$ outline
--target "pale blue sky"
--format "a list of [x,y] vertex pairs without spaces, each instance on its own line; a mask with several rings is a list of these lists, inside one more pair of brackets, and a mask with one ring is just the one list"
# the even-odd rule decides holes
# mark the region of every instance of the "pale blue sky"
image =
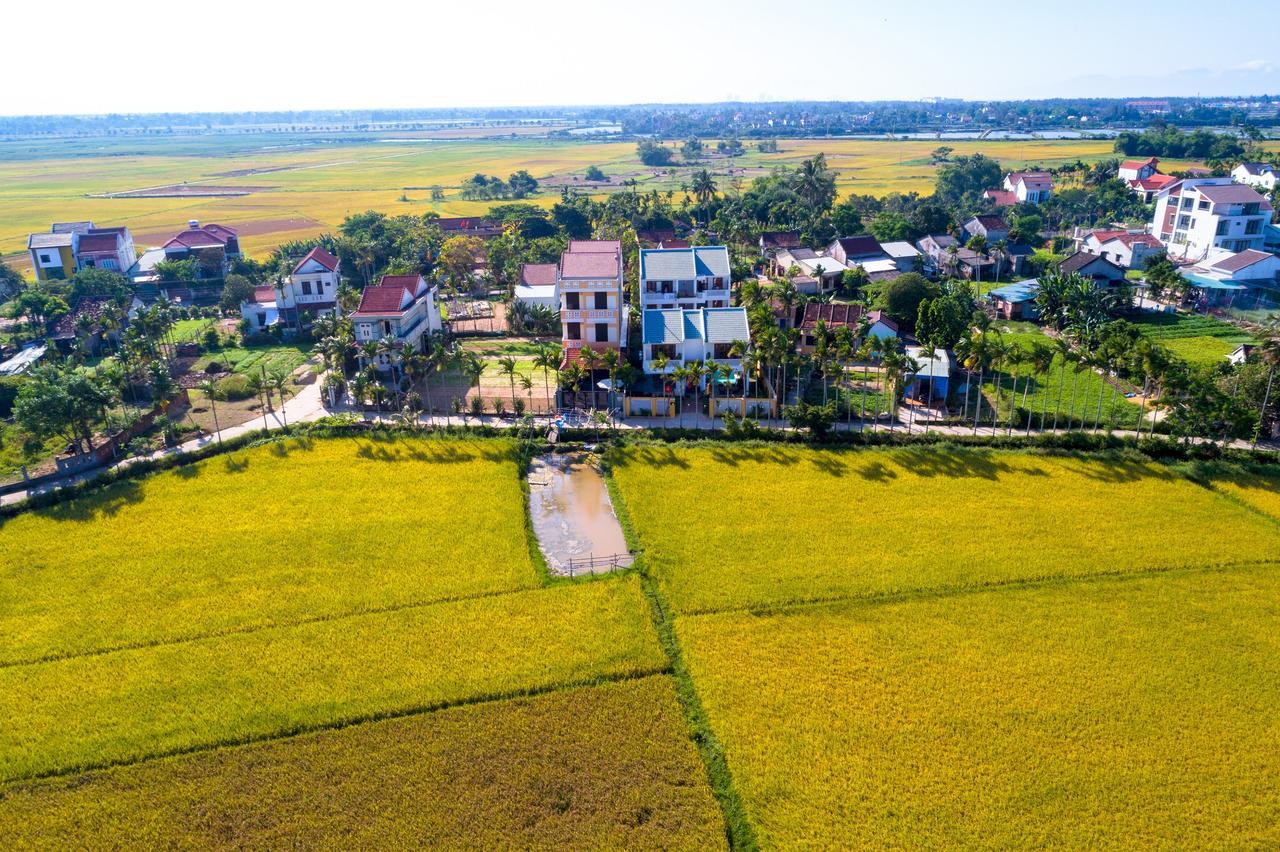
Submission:
[[838,0],[656,0],[652,2],[367,0],[302,4],[236,0],[194,4],[155,0],[62,0],[55,4],[20,2],[5,10],[6,38],[0,53],[0,114],[516,105],[754,100],[915,99],[934,96],[992,99],[1074,96],[1203,95],[1280,92],[1280,49],[1274,36],[1278,6],[1259,0],[1228,2],[993,2],[968,4],[889,0],[842,2]]

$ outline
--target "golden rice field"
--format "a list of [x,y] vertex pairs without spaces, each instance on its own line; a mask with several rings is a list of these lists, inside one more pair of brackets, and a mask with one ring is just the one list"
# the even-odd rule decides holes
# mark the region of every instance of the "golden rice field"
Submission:
[[563,586],[266,629],[245,633],[0,669],[0,778],[5,780],[135,761],[146,757],[453,704],[659,671],[666,665],[635,580],[571,587]]
[[681,618],[677,626],[692,675],[762,847],[928,848],[1274,848],[1280,844],[1280,700],[1280,569],[1269,566],[1080,581],[889,602],[848,602],[770,614],[730,613]]
[[669,677],[651,677],[500,702],[472,705],[285,739],[168,758],[79,777],[26,783],[0,794],[0,832],[11,846],[53,848],[100,846],[236,848],[290,847],[401,848],[541,848],[556,847],[711,848],[723,842],[723,822],[681,718]]
[[[176,137],[156,140],[104,140],[97,147],[79,140],[62,149],[54,141],[34,152],[29,145],[0,144],[0,252],[25,265],[25,241],[29,232],[47,230],[49,222],[89,218],[101,225],[129,225],[139,246],[158,246],[189,220],[214,221],[242,228],[242,246],[253,255],[264,256],[282,242],[334,230],[347,215],[371,209],[390,214],[435,212],[447,217],[483,213],[491,203],[464,200],[458,195],[461,183],[476,172],[504,176],[523,168],[540,180],[577,174],[594,164],[616,178],[635,178],[643,189],[673,190],[688,179],[688,168],[673,177],[639,164],[633,143],[542,139],[452,140],[409,138],[397,141],[372,137],[320,145],[303,137],[283,141],[273,137]],[[882,195],[892,191],[931,193],[937,169],[929,154],[940,142],[929,140],[806,139],[781,141],[779,153],[762,154],[751,147],[732,163],[749,180],[775,166],[791,166],[822,152],[838,174],[839,192]],[[1090,162],[1114,156],[1108,141],[1068,140],[1006,141],[947,141],[957,154],[984,153],[1012,169],[1033,165],[1052,167],[1080,160]],[[102,194],[182,184],[249,189],[249,195],[217,198],[95,197]],[[729,187],[728,160],[708,161],[724,189]],[[559,191],[552,187],[527,201],[547,207],[558,199]],[[445,199],[431,201],[431,186],[443,187]]]
[[1269,475],[1257,473],[1214,479],[1214,487],[1221,492],[1246,504],[1280,521],[1280,475]]
[[890,450],[839,451],[727,445],[715,448],[637,447],[613,453],[612,471],[649,564],[677,611],[685,613],[777,606],[803,601],[970,588],[1059,577],[1280,560],[1280,526],[1154,462],[922,447]]
[[501,441],[380,441],[362,438],[276,444],[214,458],[144,479],[123,482],[74,502],[0,522],[0,664],[65,656],[531,587],[540,582],[525,541],[522,499],[512,445]]

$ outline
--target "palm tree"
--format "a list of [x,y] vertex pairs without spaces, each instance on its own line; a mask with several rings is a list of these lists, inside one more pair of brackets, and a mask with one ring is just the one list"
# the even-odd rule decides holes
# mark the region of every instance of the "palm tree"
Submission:
[[666,354],[662,352],[658,352],[651,360],[653,367],[659,376],[662,398],[664,403],[663,408],[667,410],[666,401],[666,370],[670,360]]
[[216,409],[215,394],[217,388],[216,383],[212,378],[206,378],[196,387],[204,393],[205,393],[210,405],[215,427],[215,433],[220,446],[222,442]]
[[533,408],[532,397],[532,391],[534,384],[531,375],[522,373],[519,377],[519,383],[521,387],[526,393],[528,404],[528,412],[532,415]]
[[541,369],[544,373],[544,391],[547,398],[549,410],[554,409],[553,398],[549,389],[549,378],[551,372],[558,369],[562,359],[561,346],[554,344],[545,343],[538,346],[533,363],[535,367]]
[[678,398],[679,412],[679,427],[683,429],[684,409],[683,400],[684,392],[687,388],[687,383],[690,377],[691,365],[683,365],[674,369],[672,373],[673,383],[673,388],[678,387],[681,391]]
[[292,390],[289,385],[290,374],[283,370],[275,370],[268,374],[267,383],[276,393],[280,401],[281,407],[282,426],[287,427],[287,414],[285,410],[285,401]]
[[270,389],[265,378],[265,372],[260,374],[249,372],[246,377],[248,390],[261,401],[262,405],[264,434],[269,430],[267,415],[268,414]]
[[1000,278],[1000,271],[1004,260],[1008,255],[1008,242],[1004,238],[996,241],[991,245],[989,254],[994,257],[996,264],[996,283],[999,284]]
[[708,203],[716,197],[716,185],[709,171],[705,168],[694,174],[692,184],[692,190],[704,217],[704,225],[709,222]]
[[515,379],[518,372],[517,364],[515,360],[512,356],[501,356],[498,360],[499,367],[497,373],[508,378],[511,393],[511,397],[514,403],[515,395]]
[[1059,415],[1064,391],[1065,377],[1068,367],[1074,362],[1075,354],[1067,340],[1061,336],[1053,340],[1055,356],[1062,361],[1059,377],[1059,386],[1052,428],[1053,434],[1057,433]]
[[888,392],[890,421],[889,428],[892,432],[897,415],[899,383],[904,374],[906,358],[905,354],[900,352],[896,346],[889,345],[884,347],[881,354],[881,365],[883,372],[883,382]]
[[[697,416],[701,416],[700,400],[701,384],[703,380],[708,374],[708,369],[706,364],[700,360],[695,360],[688,368],[689,377],[693,383],[695,402],[694,410]],[[701,428],[699,424],[696,428]]]

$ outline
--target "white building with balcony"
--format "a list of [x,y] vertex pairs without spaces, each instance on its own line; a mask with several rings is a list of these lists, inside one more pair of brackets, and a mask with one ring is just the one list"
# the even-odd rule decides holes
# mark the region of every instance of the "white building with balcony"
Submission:
[[[644,371],[650,375],[669,374],[681,367],[696,361],[718,363],[740,373],[742,367],[741,358],[733,353],[734,343],[748,343],[750,336],[746,308],[731,308],[683,309],[660,309],[646,310],[643,315],[643,353]],[[667,357],[667,363],[660,371],[653,360],[660,355]]]
[[626,346],[627,315],[624,300],[623,266],[620,241],[606,240],[578,241],[574,240],[562,255],[558,275],[559,308],[565,363],[575,361],[584,346],[597,351],[607,348],[622,349]]
[[[442,328],[436,290],[419,275],[385,275],[378,285],[365,288],[358,309],[351,315],[357,344],[375,342],[387,338],[421,352],[423,338],[429,334],[439,332]],[[395,354],[383,353],[377,357],[375,365],[379,370],[389,370],[399,360]]]
[[723,246],[701,246],[681,249],[649,249],[640,251],[639,285],[642,310],[725,308],[730,307],[731,273],[727,248]]
[[1214,247],[1236,252],[1263,248],[1265,229],[1271,218],[1272,207],[1253,187],[1235,183],[1229,178],[1198,178],[1178,181],[1159,191],[1151,230],[1167,247],[1170,258],[1201,259]]
[[308,324],[307,317],[313,318],[332,313],[336,310],[337,293],[340,283],[339,263],[337,258],[321,247],[315,247],[296,264],[292,272],[277,291],[277,305],[283,322],[299,328]]

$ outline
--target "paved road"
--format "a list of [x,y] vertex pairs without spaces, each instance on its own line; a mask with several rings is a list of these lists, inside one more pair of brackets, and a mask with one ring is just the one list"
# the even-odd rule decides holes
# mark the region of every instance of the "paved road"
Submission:
[[[181,445],[145,456],[124,459],[109,467],[73,475],[29,489],[0,496],[0,506],[24,501],[29,494],[41,494],[69,485],[95,478],[107,470],[131,465],[142,459],[156,459],[205,447],[221,438],[227,440],[249,433],[264,430],[263,418],[259,417],[251,421],[185,442]],[[282,429],[286,424],[314,421],[330,414],[350,413],[370,422],[399,422],[391,414],[357,411],[344,404],[328,410],[322,397],[319,378],[305,387],[280,409],[266,415],[266,431]],[[723,430],[723,422],[703,414],[686,414],[683,418],[635,417],[616,423],[614,429],[623,430],[670,427],[701,429],[711,432]],[[421,415],[417,422],[429,426],[464,425],[483,425],[501,428],[513,428],[516,421],[493,416]],[[918,423],[908,427],[904,408],[897,423],[866,424],[866,431],[924,435],[927,427]],[[927,432],[958,436],[974,435],[972,426],[930,425]],[[985,425],[978,428],[977,435],[1006,435],[1006,427]],[[789,424],[783,420],[758,421],[762,427],[775,430],[790,430]],[[850,423],[842,421],[834,425],[838,431],[863,431],[858,421]],[[1258,449],[1280,451],[1280,442],[1260,442]],[[1230,443],[1234,449],[1251,450],[1251,442],[1239,440]],[[1117,437],[1135,438],[1135,431],[1117,429],[1111,433]],[[1024,430],[1014,428],[1012,435],[1024,434]],[[601,426],[601,434],[608,433],[608,427]],[[1034,427],[1030,434],[1041,434]]]

